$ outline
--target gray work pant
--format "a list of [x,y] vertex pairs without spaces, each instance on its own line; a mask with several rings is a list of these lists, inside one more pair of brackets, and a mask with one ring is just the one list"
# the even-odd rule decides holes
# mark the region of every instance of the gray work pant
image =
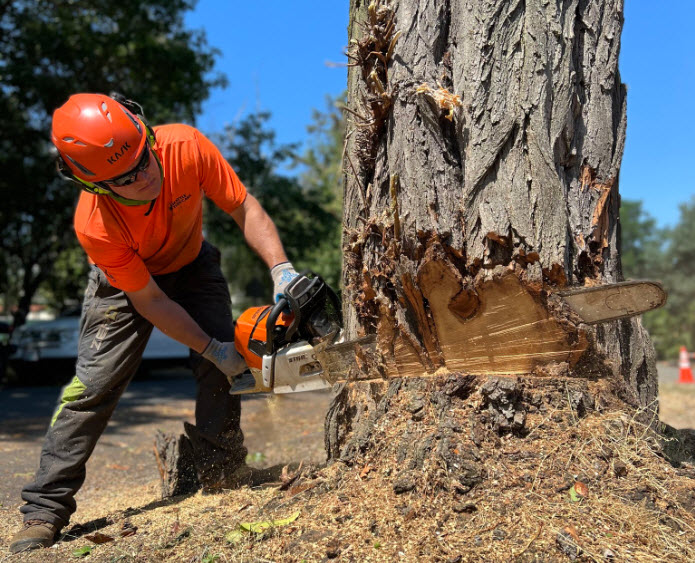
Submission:
[[[112,287],[99,269],[92,267],[83,304],[75,379],[64,389],[46,436],[35,481],[22,490],[22,499],[27,503],[20,508],[25,520],[42,519],[63,528],[76,508],[74,497],[85,480],[85,465],[106,425],[120,397],[135,373],[152,330],[152,324],[137,313],[122,291]],[[192,364],[197,383],[195,427],[187,429],[193,445],[198,475],[203,485],[221,480],[244,462],[247,453],[240,428],[240,397],[229,395],[229,384],[223,374],[210,362],[192,352]],[[169,297],[183,307],[206,333],[220,341],[233,341],[234,330],[227,284],[221,271],[219,250],[204,241],[199,257],[177,272],[154,277],[156,282]]]

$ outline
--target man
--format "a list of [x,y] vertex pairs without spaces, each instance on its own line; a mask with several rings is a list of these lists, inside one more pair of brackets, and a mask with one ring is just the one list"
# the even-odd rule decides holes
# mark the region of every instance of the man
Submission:
[[240,399],[229,394],[230,382],[247,368],[233,344],[234,329],[227,284],[220,269],[220,252],[204,240],[202,230],[203,197],[209,198],[236,221],[250,247],[269,265],[276,296],[297,275],[286,256],[272,220],[242,183],[214,145],[195,128],[178,124],[149,128],[138,105],[117,95],[76,94],[53,113],[52,140],[59,153],[59,171],[83,188],[74,217],[75,232],[92,265],[83,305],[76,374],[63,393],[48,430],[34,482],[22,489],[24,528],[12,538],[11,552],[51,546],[76,509],[74,496],[85,480],[85,466],[119,399],[137,368],[153,326],[190,348],[197,385],[195,424],[185,426],[194,451],[199,482],[209,490],[236,485],[244,474],[246,451],[240,426]]

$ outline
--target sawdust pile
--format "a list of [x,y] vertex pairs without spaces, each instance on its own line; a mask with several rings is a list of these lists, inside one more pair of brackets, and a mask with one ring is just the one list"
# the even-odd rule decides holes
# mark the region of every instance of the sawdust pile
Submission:
[[427,424],[428,409],[410,409],[414,415],[397,419],[377,430],[380,448],[367,452],[350,466],[339,462],[325,468],[305,467],[295,474],[287,473],[281,483],[253,490],[247,488],[213,495],[201,494],[143,505],[71,527],[63,541],[51,550],[20,555],[14,561],[66,561],[82,555],[93,561],[449,561],[695,561],[695,467],[685,463],[675,468],[664,459],[651,432],[627,410],[615,405],[586,410],[569,399],[560,408],[541,401],[527,412],[523,436],[509,432],[480,431],[478,423],[483,396],[477,392],[470,396],[455,433],[466,446],[439,448],[444,454],[427,459],[421,469],[407,469],[394,445],[420,424]]

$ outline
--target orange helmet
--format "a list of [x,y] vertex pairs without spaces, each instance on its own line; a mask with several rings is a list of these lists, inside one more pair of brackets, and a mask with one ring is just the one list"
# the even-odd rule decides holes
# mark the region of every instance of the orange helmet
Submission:
[[86,181],[94,183],[120,176],[136,166],[147,139],[147,131],[145,125],[128,109],[110,97],[102,94],[85,94],[73,94],[64,105],[54,111],[52,125],[52,141],[63,159],[74,175]]

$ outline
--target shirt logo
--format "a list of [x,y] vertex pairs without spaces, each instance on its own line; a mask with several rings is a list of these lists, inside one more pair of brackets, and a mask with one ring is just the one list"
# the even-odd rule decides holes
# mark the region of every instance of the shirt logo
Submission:
[[113,156],[110,157],[106,160],[111,164],[115,164],[131,147],[127,141],[126,143],[125,143],[121,146],[120,150],[116,152]]
[[106,277],[112,280],[115,280],[115,278],[112,274],[108,272],[106,268],[97,264],[95,264],[102,272]]
[[169,210],[172,211],[186,201],[191,198],[191,194],[185,194],[176,198],[169,206]]

